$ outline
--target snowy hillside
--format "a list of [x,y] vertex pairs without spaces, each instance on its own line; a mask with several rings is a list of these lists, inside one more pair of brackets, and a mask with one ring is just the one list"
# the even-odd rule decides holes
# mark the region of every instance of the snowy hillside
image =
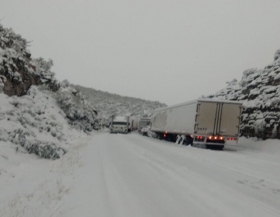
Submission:
[[98,111],[105,117],[108,117],[112,115],[131,115],[138,116],[147,115],[157,108],[166,106],[165,104],[158,102],[149,101],[141,99],[129,97],[122,96],[101,91],[90,88],[83,87],[78,85],[74,86],[83,93],[87,97],[89,101],[93,103]]
[[260,138],[280,138],[280,127],[279,129],[280,114],[280,50],[277,50],[274,57],[274,61],[263,69],[248,69],[243,72],[243,76],[239,82],[235,79],[227,84],[229,85],[215,94],[210,96],[212,98],[216,98],[234,100],[243,101],[244,109],[241,121],[241,131],[244,136],[256,136]]
[[16,151],[32,153],[44,158],[58,159],[68,151],[70,140],[76,137],[74,136],[81,136],[79,132],[70,127],[64,113],[53,97],[53,93],[47,90],[39,90],[37,86],[32,86],[27,93],[27,95],[20,97],[15,96],[9,97],[2,93],[0,95],[0,100],[1,104],[0,111],[0,142],[6,142],[13,143],[13,146]]
[[53,64],[52,60],[47,61],[42,58],[32,58],[30,52],[27,48],[30,44],[23,38],[11,29],[5,28],[0,24],[0,102],[1,106],[0,111],[0,141],[11,142],[22,147],[30,153],[33,153],[41,157],[54,159],[58,158],[65,152],[67,148],[63,147],[67,142],[68,134],[74,135],[69,127],[70,125],[77,129],[88,132],[98,128],[99,117],[93,105],[85,99],[83,95],[69,84],[67,81],[59,82],[55,79],[55,73],[50,70]]

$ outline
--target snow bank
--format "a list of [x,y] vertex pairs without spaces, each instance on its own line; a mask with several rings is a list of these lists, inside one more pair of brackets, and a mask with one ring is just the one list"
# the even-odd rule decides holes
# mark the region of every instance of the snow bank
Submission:
[[249,138],[241,137],[238,142],[238,144],[229,145],[225,147],[225,151],[230,150],[234,150],[235,152],[244,153],[244,152],[249,155],[255,155],[256,153],[265,156],[263,155],[268,155],[272,157],[273,159],[274,157],[278,159],[279,154],[280,156],[280,145],[278,140],[270,139],[264,140],[256,138],[257,137]]
[[52,161],[40,159],[34,155],[24,154],[19,152],[26,152],[24,148],[21,147],[16,151],[13,143],[0,141],[0,184],[2,187],[0,197],[0,217],[5,216],[14,217],[18,216],[23,217],[48,216],[59,216],[59,210],[64,204],[64,197],[70,193],[75,183],[72,174],[75,170],[82,166],[80,151],[87,143],[88,137],[84,137],[81,133],[80,136],[76,136],[67,155],[62,156],[60,160]]

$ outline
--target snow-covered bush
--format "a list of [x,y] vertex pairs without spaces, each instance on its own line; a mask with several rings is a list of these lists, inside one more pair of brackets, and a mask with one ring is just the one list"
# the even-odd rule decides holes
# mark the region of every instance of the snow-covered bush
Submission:
[[99,127],[97,112],[93,105],[87,101],[81,92],[80,92],[69,84],[69,82],[65,80],[65,81],[61,82],[59,90],[56,93],[56,98],[59,105],[65,113],[67,118],[68,119],[70,124],[81,130],[85,131],[91,131],[94,129],[98,129]]
[[275,53],[274,57],[274,61],[279,61],[280,59],[280,49],[278,49]]
[[255,78],[257,78],[260,71],[257,69],[248,69],[243,72],[243,76],[240,82],[241,87],[246,87],[246,85],[247,85],[251,82],[255,80]]
[[251,69],[245,70],[239,83],[235,81],[229,82],[227,87],[221,90],[215,94],[208,97],[222,99],[243,101],[243,113],[241,119],[241,133],[245,136],[255,136],[261,138],[280,138],[280,131],[279,127],[280,117],[280,50],[277,50],[274,57],[274,61],[263,69]]
[[55,78],[55,73],[51,71],[51,67],[53,66],[53,62],[51,59],[47,61],[42,58],[38,58],[36,59],[32,59],[32,61],[30,61],[30,64],[35,67],[34,73],[40,80],[40,84],[42,84],[44,85],[53,91],[57,91],[59,87],[60,84],[59,83]]
[[32,86],[27,93],[27,95],[20,97],[15,96],[9,97],[2,93],[0,93],[0,100],[1,104],[0,111],[0,141],[12,142],[14,144],[19,145],[15,147],[23,147],[28,153],[32,153],[44,158],[54,159],[58,158],[67,152],[68,144],[70,140],[68,139],[73,135],[77,135],[78,133],[69,127],[69,126],[64,113],[58,106],[55,99],[53,97],[53,92],[46,90],[42,87]]
[[15,33],[12,29],[4,28],[0,23],[0,76],[4,76],[6,78],[0,82],[0,89],[6,94],[10,96],[14,95],[21,96],[26,94],[31,85],[35,85],[44,84],[49,86],[53,90],[57,90],[58,86],[58,82],[54,79],[54,73],[50,71],[52,64],[52,60],[46,61],[43,58],[33,59],[32,60],[30,51],[27,48],[28,44],[27,40],[23,38],[19,35]]
[[5,76],[0,75],[0,93],[2,93],[3,92],[4,84],[6,80]]

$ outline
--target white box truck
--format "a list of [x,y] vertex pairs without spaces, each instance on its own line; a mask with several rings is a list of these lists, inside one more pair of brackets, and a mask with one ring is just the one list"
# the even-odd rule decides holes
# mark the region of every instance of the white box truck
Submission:
[[242,102],[209,99],[199,99],[184,103],[154,110],[151,122],[151,131],[155,132],[160,139],[166,139],[172,141],[178,141],[181,137],[187,145],[195,143],[198,144],[204,144],[210,148],[223,149],[226,144],[230,141],[238,141],[239,133],[239,126],[242,107]]
[[126,133],[124,134],[128,133],[129,122],[129,118],[124,116],[115,116],[114,118],[113,116],[110,124],[110,133]]

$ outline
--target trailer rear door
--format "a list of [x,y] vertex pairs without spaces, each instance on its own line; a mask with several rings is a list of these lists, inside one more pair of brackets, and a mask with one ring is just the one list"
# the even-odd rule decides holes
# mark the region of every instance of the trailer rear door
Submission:
[[197,111],[195,130],[195,134],[200,135],[220,135],[232,137],[237,137],[239,133],[239,124],[241,112],[241,104],[234,103],[216,102],[215,101],[211,102],[200,101],[198,104]]
[[221,105],[222,107],[220,117],[220,122],[219,120],[220,125],[218,129],[218,133],[221,135],[228,136],[237,137],[239,134],[239,126],[241,111],[241,104],[223,103]]
[[197,108],[197,112],[195,128],[195,133],[198,135],[204,135],[213,134],[216,127],[215,125],[217,114],[218,109],[217,108],[217,103],[209,102],[199,102]]

